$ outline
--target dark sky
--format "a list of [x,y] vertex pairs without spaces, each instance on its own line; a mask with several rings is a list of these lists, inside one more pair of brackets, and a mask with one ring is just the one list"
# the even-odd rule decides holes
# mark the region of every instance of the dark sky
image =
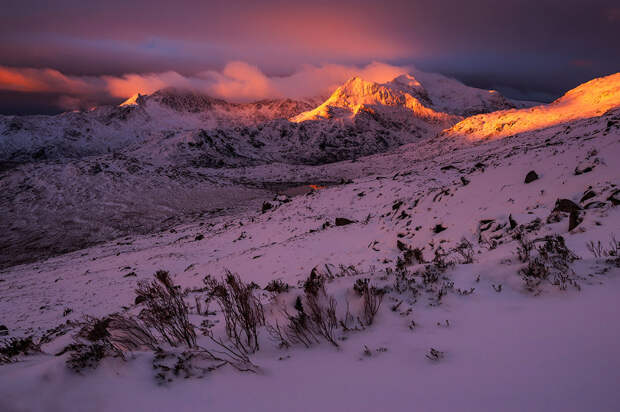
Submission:
[[321,1],[268,0],[254,1],[170,1],[2,0],[0,19],[0,113],[48,113],[70,108],[117,101],[137,91],[148,92],[167,85],[181,85],[200,88],[234,100],[294,94],[294,80],[303,83],[305,92],[320,92],[312,89],[331,85],[356,67],[363,68],[373,62],[381,62],[393,68],[414,65],[421,69],[451,75],[470,85],[497,89],[511,97],[550,101],[571,88],[592,78],[620,71],[620,2],[607,0],[497,0]]

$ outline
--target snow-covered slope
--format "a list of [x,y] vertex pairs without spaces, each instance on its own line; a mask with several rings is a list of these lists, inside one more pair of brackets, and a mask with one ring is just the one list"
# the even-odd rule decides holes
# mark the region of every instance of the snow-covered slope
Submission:
[[620,107],[620,73],[592,80],[569,91],[563,96],[550,104],[525,109],[501,111],[470,117],[460,122],[444,133],[449,136],[467,135],[470,139],[479,139],[504,137],[532,130],[537,130],[580,119],[585,119],[600,116],[612,109]]
[[412,75],[404,75],[392,81],[404,87],[408,84],[412,84],[416,88],[422,87],[431,103],[431,107],[438,111],[449,113],[466,117],[472,115],[500,110],[530,106],[533,103],[511,100],[507,99],[497,91],[480,89],[467,86],[455,79],[436,73],[428,73],[415,69]]
[[[165,170],[152,185],[159,186],[165,173],[180,186],[163,187],[170,197],[184,197],[191,181],[237,182],[226,189],[231,194],[242,184],[275,184],[297,179],[324,187],[302,196],[270,198],[225,217],[207,213],[148,236],[128,233],[119,239],[35,263],[10,267],[0,272],[0,308],[9,336],[48,336],[39,353],[13,356],[14,363],[0,366],[0,409],[11,412],[69,410],[81,404],[94,411],[179,410],[253,410],[286,411],[347,410],[364,411],[416,409],[427,411],[615,411],[620,400],[617,383],[620,379],[620,329],[616,327],[620,304],[620,269],[617,255],[594,255],[599,241],[603,250],[613,250],[620,235],[620,107],[591,117],[574,119],[494,140],[424,139],[385,153],[319,166],[269,164],[235,169],[197,169],[195,176],[185,176],[190,169]],[[240,372],[229,365],[201,363],[202,348],[220,350],[208,333],[229,344],[222,312],[216,303],[205,308],[205,275],[221,278],[229,268],[247,282],[256,282],[267,325],[285,327],[284,310],[293,315],[297,296],[305,296],[304,282],[311,272],[323,275],[337,321],[333,332],[337,346],[321,338],[307,348],[299,342],[284,344],[264,326],[258,326],[259,350],[249,355],[257,373]],[[168,270],[182,290],[198,335],[196,347],[162,345],[158,353],[140,348],[121,357],[104,357],[96,369],[69,370],[65,365],[70,353],[59,353],[71,343],[84,315],[104,317],[114,312],[136,317],[144,308],[134,294],[139,281],[150,281],[155,270]],[[33,169],[21,169],[24,198],[13,204],[14,209],[39,203],[54,174],[42,185],[30,176],[44,176]],[[365,278],[384,296],[372,323],[363,320],[364,298],[357,293]],[[128,177],[110,158],[111,165],[96,174],[99,184],[113,184]],[[144,205],[125,208],[124,223],[139,222],[129,212],[147,213],[151,197]],[[261,289],[276,278],[292,286],[281,294]],[[549,243],[559,235],[572,254]],[[190,188],[206,196],[208,189],[199,182]],[[76,171],[56,183],[82,179]],[[141,191],[138,178],[129,184],[129,190]],[[525,183],[529,171],[534,171],[538,178]],[[123,207],[125,198],[107,208]],[[533,247],[525,259],[524,244]],[[60,199],[66,190],[54,187]],[[25,216],[23,208],[11,216]]]

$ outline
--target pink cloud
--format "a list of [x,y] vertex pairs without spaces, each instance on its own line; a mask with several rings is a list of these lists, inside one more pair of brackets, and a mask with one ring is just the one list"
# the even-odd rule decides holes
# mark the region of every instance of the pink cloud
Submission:
[[136,93],[149,94],[163,88],[170,87],[193,90],[227,100],[237,102],[283,97],[300,98],[327,94],[351,77],[358,76],[371,81],[382,82],[388,81],[399,75],[410,71],[410,67],[395,66],[378,62],[374,62],[362,67],[333,64],[301,66],[298,70],[287,76],[267,76],[257,67],[241,61],[228,62],[221,71],[212,70],[200,72],[191,76],[185,76],[173,71],[159,73],[127,74],[119,76],[71,76],[52,69],[17,68],[0,66],[0,90],[24,92],[48,92],[62,94],[59,105],[63,109],[81,107],[80,101],[90,103],[103,96],[124,99]]

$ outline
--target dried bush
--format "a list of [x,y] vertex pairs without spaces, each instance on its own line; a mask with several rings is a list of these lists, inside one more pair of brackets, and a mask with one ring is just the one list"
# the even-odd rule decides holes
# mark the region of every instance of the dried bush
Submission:
[[278,294],[288,292],[290,286],[286,283],[279,279],[275,279],[271,281],[265,286],[264,290],[274,293]]
[[361,294],[363,299],[362,319],[367,327],[372,324],[381,304],[384,296],[383,291],[378,290],[374,287],[370,286],[368,281],[366,278],[366,282],[363,282],[363,286]]
[[521,227],[518,227],[513,237],[518,242],[517,253],[518,258],[521,262],[525,262],[529,261],[531,253],[534,248],[534,244],[528,238],[525,230]]
[[71,352],[66,364],[72,369],[78,371],[87,368],[95,368],[102,359],[108,356],[116,356],[125,359],[127,352],[138,350],[156,350],[158,342],[149,329],[137,319],[117,314],[113,314],[103,318],[86,316],[74,338],[74,342],[62,350],[57,356]]
[[432,265],[438,270],[442,272],[450,267],[454,266],[454,262],[446,259],[446,258],[450,256],[450,252],[447,252],[440,246],[434,250],[434,257],[432,261]]
[[291,315],[284,309],[284,313],[287,319],[286,334],[288,341],[294,344],[302,344],[307,347],[311,346],[314,343],[318,343],[319,341],[311,326],[311,321],[306,313],[302,301],[302,299],[299,295],[296,299],[294,304],[295,314]]
[[164,384],[172,381],[176,378],[188,379],[189,378],[202,378],[208,373],[213,371],[225,365],[230,365],[241,371],[256,371],[255,365],[251,365],[243,366],[238,363],[232,363],[224,359],[220,358],[212,353],[203,349],[204,350],[187,350],[180,353],[160,350],[156,352],[152,362],[153,368],[156,372],[155,377],[159,384]]
[[73,344],[68,347],[58,355],[70,350],[70,355],[66,362],[67,366],[74,371],[79,372],[87,368],[92,369],[96,368],[101,360],[107,356],[109,356],[108,348],[104,345],[99,343],[95,343],[91,344]]
[[[327,294],[325,288],[325,276],[313,270],[307,279],[303,282],[304,296],[297,296],[294,306],[295,314],[290,314],[286,309],[282,309],[287,320],[287,324],[285,329],[286,341],[295,344],[300,343],[307,347],[319,342],[319,337],[324,339],[335,346],[340,347],[336,341],[335,334],[338,323],[336,315],[336,300]],[[282,330],[277,324],[270,328],[272,338],[281,340]]]
[[[518,253],[526,259],[527,265],[518,271],[524,281],[527,290],[534,292],[539,292],[539,287],[542,282],[547,280],[562,290],[566,289],[568,285],[572,285],[578,289],[580,288],[576,280],[576,275],[570,267],[570,263],[579,259],[566,245],[563,237],[558,235],[553,236],[547,236],[532,242],[521,242],[518,248]],[[532,250],[534,242],[542,242],[542,245],[536,248],[537,256],[533,256]],[[524,244],[529,244],[528,249],[522,249]],[[527,254],[523,251],[527,250]]]
[[36,352],[40,352],[40,345],[34,342],[32,335],[24,338],[14,338],[3,340],[0,344],[0,364],[12,362],[18,355],[28,355]]
[[189,310],[178,287],[173,284],[168,272],[159,270],[155,275],[156,280],[149,282],[140,282],[136,290],[137,298],[145,307],[140,313],[139,317],[148,327],[157,331],[166,342],[172,346],[183,344],[190,348],[196,345],[196,337],[194,326],[188,321],[188,314]]
[[469,264],[473,263],[473,259],[474,255],[473,245],[470,241],[463,237],[460,242],[452,251],[460,255],[463,260],[462,263],[465,264]]
[[587,245],[588,250],[592,253],[595,258],[607,257],[616,258],[620,257],[620,242],[616,240],[615,236],[611,234],[610,240],[607,247],[603,246],[601,242],[594,243],[593,241],[588,242]]
[[225,279],[218,281],[209,277],[205,278],[209,300],[214,299],[218,302],[224,316],[226,325],[226,333],[235,347],[244,354],[253,353],[259,350],[259,344],[257,328],[265,324],[265,318],[262,303],[254,294],[255,284],[244,284],[237,274],[226,271]]
[[339,347],[334,334],[338,324],[336,316],[336,300],[327,294],[323,285],[321,289],[315,294],[306,294],[306,302],[308,309],[308,317],[315,333],[322,337],[330,343],[337,347]]

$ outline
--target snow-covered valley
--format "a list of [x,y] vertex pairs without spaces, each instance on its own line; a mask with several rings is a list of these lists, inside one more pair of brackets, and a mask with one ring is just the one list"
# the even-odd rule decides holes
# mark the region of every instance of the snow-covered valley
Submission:
[[[229,103],[169,91],[137,99],[124,106],[38,119],[13,117],[0,119],[1,192],[0,320],[10,338],[34,337],[30,344],[2,352],[0,371],[0,411],[271,410],[398,410],[615,411],[620,400],[620,325],[620,242],[620,73],[586,83],[550,105],[538,106],[508,100],[494,92],[468,88],[440,75],[417,73],[382,85],[352,78],[327,99],[230,107]],[[167,293],[181,295],[194,338],[190,344],[167,340],[143,318],[149,301],[136,299],[136,290],[155,281],[154,273],[167,270],[174,285]],[[229,272],[236,274],[249,291],[265,319],[256,319],[256,344],[234,342],[214,282]],[[149,338],[127,350],[127,330],[105,320],[111,315],[135,322]],[[77,367],[74,359],[98,344],[103,352]],[[104,322],[102,337],[91,338],[96,319]],[[302,329],[296,322],[307,314],[309,321]]]

